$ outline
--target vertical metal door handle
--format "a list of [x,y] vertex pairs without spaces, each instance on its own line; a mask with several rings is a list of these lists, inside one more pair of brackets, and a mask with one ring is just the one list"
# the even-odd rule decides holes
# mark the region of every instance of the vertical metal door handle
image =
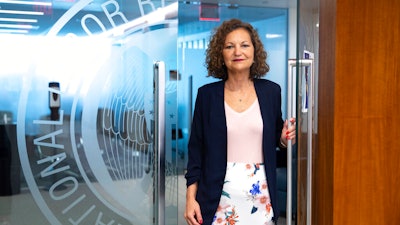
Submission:
[[[295,93],[297,97],[295,80],[292,71],[294,67],[300,67],[309,66],[311,70],[310,77],[309,89],[307,97],[308,99],[307,122],[307,225],[311,225],[311,217],[312,183],[312,136],[313,132],[312,128],[313,111],[312,106],[313,108],[314,90],[314,75],[313,60],[309,59],[302,59],[298,60],[292,59],[288,61],[288,81],[287,112],[288,122],[293,116],[293,109],[296,109],[296,99],[292,99]],[[289,139],[287,147],[287,194],[286,217],[286,224],[291,225],[292,211],[292,141]]]
[[154,136],[154,150],[155,176],[154,174],[155,184],[154,188],[155,190],[155,207],[156,225],[164,225],[165,221],[165,76],[165,65],[163,61],[158,61],[154,63],[153,71],[154,69],[154,117],[155,121]]

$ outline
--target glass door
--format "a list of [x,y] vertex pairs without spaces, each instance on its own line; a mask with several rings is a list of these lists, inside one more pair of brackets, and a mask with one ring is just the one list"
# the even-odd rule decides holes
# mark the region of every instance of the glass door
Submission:
[[314,197],[316,192],[313,188],[316,179],[313,165],[315,164],[314,157],[315,153],[316,139],[318,132],[317,126],[318,116],[318,73],[319,51],[319,1],[313,0],[303,0],[298,2],[297,25],[297,47],[295,61],[291,65],[297,68],[293,70],[294,76],[298,78],[294,84],[296,89],[294,98],[295,100],[295,112],[297,119],[297,173],[296,173],[298,190],[296,195],[298,200],[297,205],[297,224],[306,225],[311,225],[316,215],[312,212]]
[[[191,120],[198,88],[205,84],[216,81],[216,79],[207,76],[205,65],[205,54],[210,36],[215,28],[225,20],[237,18],[250,23],[257,29],[268,55],[268,62],[272,70],[264,78],[280,84],[282,91],[282,107],[283,117],[286,118],[287,96],[287,61],[289,57],[296,57],[296,35],[297,29],[296,18],[297,6],[296,1],[256,1],[243,1],[230,4],[223,1],[207,1],[207,4],[196,1],[180,1],[178,15],[179,20],[178,39],[178,66],[181,77],[178,83],[179,94],[178,99],[180,112],[179,125],[182,130],[182,150],[186,161],[187,145],[190,132]],[[279,225],[286,223],[287,177],[286,151],[277,150],[278,166],[276,170],[277,180],[277,206],[280,212]],[[183,176],[179,176],[182,191],[180,204],[181,216],[185,208],[185,181]],[[296,195],[293,195],[293,214],[296,214]],[[182,216],[179,225],[183,225],[187,223]],[[296,193],[295,184],[293,181],[293,192]],[[295,157],[291,162],[295,168]],[[186,167],[182,167],[183,174]]]
[[[161,1],[142,2],[138,1],[97,1],[83,0],[78,2],[64,1],[8,1],[1,3],[1,25],[0,38],[1,58],[0,83],[4,85],[1,91],[0,112],[2,117],[1,124],[2,149],[1,160],[2,169],[1,183],[8,185],[0,194],[0,222],[18,224],[177,224],[177,195],[166,195],[167,190],[177,192],[176,161],[173,157],[173,130],[177,125],[176,78],[177,3]],[[164,85],[155,84],[158,79],[164,80]],[[160,112],[161,104],[165,108]],[[156,100],[161,96],[163,100]]]

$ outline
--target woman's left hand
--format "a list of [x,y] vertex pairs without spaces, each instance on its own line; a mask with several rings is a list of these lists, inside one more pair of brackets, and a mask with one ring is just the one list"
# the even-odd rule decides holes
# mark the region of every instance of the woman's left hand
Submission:
[[291,140],[291,145],[295,144],[296,140],[295,138],[296,136],[296,128],[295,124],[296,120],[295,118],[290,118],[290,126],[288,120],[285,121],[282,131],[280,141],[281,141],[281,145],[287,146],[288,142],[288,140]]

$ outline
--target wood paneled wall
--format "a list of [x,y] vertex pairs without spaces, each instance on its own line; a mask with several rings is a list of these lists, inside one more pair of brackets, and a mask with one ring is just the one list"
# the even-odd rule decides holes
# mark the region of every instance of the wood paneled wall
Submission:
[[318,141],[315,157],[315,180],[313,212],[313,224],[334,225],[373,225],[400,225],[400,80],[400,1],[386,0],[335,0],[320,0],[320,33],[319,96]]

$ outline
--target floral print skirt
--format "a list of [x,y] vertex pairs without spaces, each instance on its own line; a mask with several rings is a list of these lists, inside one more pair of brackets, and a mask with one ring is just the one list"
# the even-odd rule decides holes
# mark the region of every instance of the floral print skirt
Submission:
[[240,163],[228,162],[221,199],[213,221],[212,225],[273,225],[273,214],[264,166],[263,164],[247,163]]

